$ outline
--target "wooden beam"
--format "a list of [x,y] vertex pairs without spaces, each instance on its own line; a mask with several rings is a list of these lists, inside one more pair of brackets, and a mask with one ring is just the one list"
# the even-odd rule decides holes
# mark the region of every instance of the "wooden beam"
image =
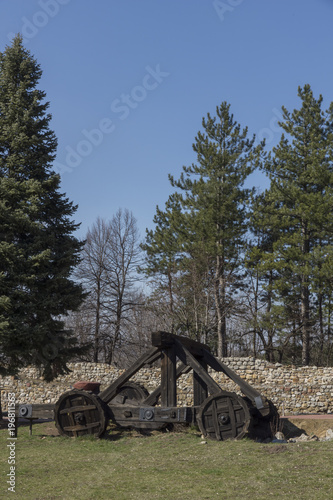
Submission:
[[21,418],[26,418],[24,414],[20,413],[20,407],[28,410],[28,418],[37,419],[54,419],[54,410],[55,404],[51,403],[45,404],[15,404],[15,411],[16,417]]
[[221,437],[220,432],[218,419],[216,402],[214,398],[211,402],[212,420],[215,434],[216,440],[221,440]]
[[162,349],[161,366],[161,406],[164,407],[177,406],[176,377],[176,359],[175,346],[174,344],[169,347]]
[[[163,424],[170,423],[195,423],[196,419],[196,413],[197,409],[194,407],[170,407],[166,408],[160,407],[130,407],[121,405],[121,406],[112,405],[110,408],[114,422],[123,427],[130,427],[147,429],[151,430],[163,428]],[[149,420],[145,420],[142,416],[147,410],[151,410],[152,418]]]
[[109,386],[103,391],[98,395],[102,400],[107,403],[113,399],[116,395],[118,391],[122,384],[126,382],[138,371],[146,364],[150,363],[152,359],[156,360],[156,353],[161,350],[157,347],[153,347],[142,356],[126,371],[120,376]]
[[161,348],[167,348],[174,344],[177,341],[181,342],[181,344],[185,346],[193,355],[198,356],[203,356],[205,351],[209,351],[209,347],[206,345],[188,338],[188,337],[179,336],[166,332],[160,331],[152,334],[152,345]]
[[[155,389],[141,404],[141,406],[152,406],[156,405],[159,397],[160,397],[162,389],[160,384],[160,386]],[[189,366],[183,364],[185,363],[180,362],[177,367],[176,370],[176,379],[177,379],[182,375],[188,373],[192,368]]]
[[201,365],[199,362],[179,340],[175,340],[176,348],[176,354],[181,361],[185,364],[190,366],[197,374],[199,378],[201,378],[203,382],[205,382],[210,393],[213,394],[221,391],[220,387],[212,378],[208,373]]
[[230,368],[225,364],[214,357],[208,350],[205,354],[204,359],[210,367],[217,371],[222,372],[230,378],[234,382],[239,386],[244,395],[248,396],[255,404],[259,410],[261,406],[260,400],[262,397],[260,393],[238,375]]
[[[206,382],[200,377],[196,371],[193,371],[193,402],[194,406],[198,406],[202,404],[204,400],[208,397],[208,388]],[[200,357],[197,361],[199,362],[203,369],[207,372],[207,363],[203,360]]]

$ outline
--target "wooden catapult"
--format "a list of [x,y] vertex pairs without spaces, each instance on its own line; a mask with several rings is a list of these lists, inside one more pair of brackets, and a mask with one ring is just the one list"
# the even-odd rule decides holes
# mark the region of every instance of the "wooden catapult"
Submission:
[[[98,393],[100,383],[80,383],[86,390],[76,389],[64,393],[54,405],[19,405],[17,415],[23,418],[40,418],[41,413],[49,415],[52,410],[57,428],[62,435],[73,437],[86,435],[103,436],[110,420],[119,427],[139,429],[157,430],[172,424],[197,424],[203,436],[218,440],[235,439],[247,436],[256,439],[265,439],[271,437],[277,425],[278,414],[273,404],[241,378],[225,364],[212,355],[208,346],[190,339],[163,332],[152,333],[152,347],[129,368],[105,389]],[[130,380],[144,365],[151,365],[160,359],[161,375],[160,385],[151,394],[142,386]],[[177,406],[177,379],[193,369],[193,406]],[[208,372],[208,368],[223,373],[239,386],[243,396],[223,390]]]

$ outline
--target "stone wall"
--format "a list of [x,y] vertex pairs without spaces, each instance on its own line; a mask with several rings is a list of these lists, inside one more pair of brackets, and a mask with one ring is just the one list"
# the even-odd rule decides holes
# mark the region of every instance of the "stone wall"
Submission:
[[[296,367],[277,364],[271,364],[265,361],[252,358],[227,358],[223,361],[240,376],[261,393],[274,402],[281,414],[316,413],[333,413],[333,368],[320,368],[311,366],[303,367]],[[75,381],[86,380],[101,382],[101,391],[118,377],[123,371],[105,364],[87,363],[73,363],[68,366],[72,371],[67,375],[59,377],[51,383],[46,383],[39,375],[36,369],[32,368],[22,369],[17,377],[0,377],[0,387],[5,388],[2,392],[2,409],[6,410],[6,397],[8,392],[15,392],[17,403],[55,403],[62,393],[71,389]],[[142,368],[131,380],[143,384],[151,393],[160,383],[160,373],[159,368]],[[178,381],[178,405],[192,405],[192,377],[191,373],[181,377]],[[239,387],[221,373],[210,371],[211,375],[224,390],[239,392]]]

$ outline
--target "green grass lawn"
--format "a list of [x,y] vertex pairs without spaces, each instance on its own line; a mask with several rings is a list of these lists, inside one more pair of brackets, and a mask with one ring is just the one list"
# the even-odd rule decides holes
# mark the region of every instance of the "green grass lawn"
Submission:
[[16,444],[16,493],[8,492],[6,482],[9,469],[6,447],[8,443],[8,433],[6,429],[0,431],[1,469],[0,498],[39,499],[137,499],[149,500],[154,498],[179,500],[196,499],[252,499],[283,498],[295,500],[333,499],[333,442],[312,442],[295,444],[260,444],[249,440],[218,442],[212,440],[203,445],[199,432],[192,430],[184,432],[156,433],[148,437],[135,432],[111,432],[108,437],[100,440],[85,438],[72,439],[51,435],[49,430],[53,423],[34,425],[31,438],[27,427],[20,427]]

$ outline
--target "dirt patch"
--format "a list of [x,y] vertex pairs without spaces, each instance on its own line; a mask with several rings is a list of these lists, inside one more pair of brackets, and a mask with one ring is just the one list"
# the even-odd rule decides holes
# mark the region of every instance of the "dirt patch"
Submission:
[[304,419],[300,416],[299,418],[295,418],[289,419],[285,418],[281,419],[282,425],[282,431],[286,438],[297,437],[304,433],[308,435],[315,435],[320,438],[325,437],[328,429],[333,429],[333,419],[315,419],[317,418],[309,419],[310,418]]

